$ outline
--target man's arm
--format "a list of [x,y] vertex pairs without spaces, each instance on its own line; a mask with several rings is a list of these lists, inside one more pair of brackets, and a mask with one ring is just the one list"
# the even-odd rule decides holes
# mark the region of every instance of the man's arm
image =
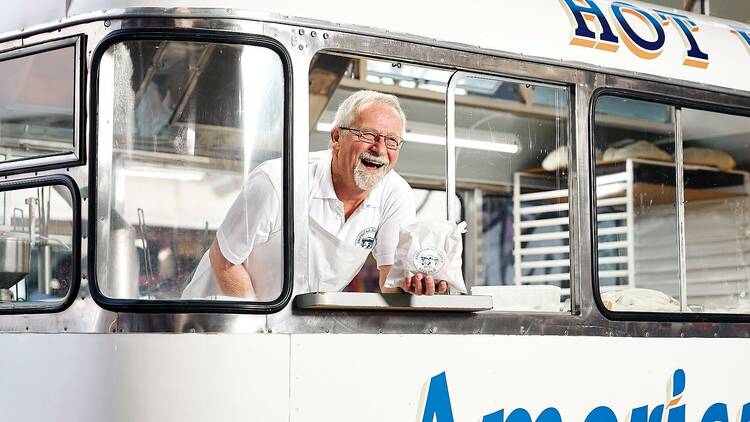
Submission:
[[217,240],[214,240],[210,248],[209,256],[212,270],[218,281],[219,287],[223,294],[230,296],[254,299],[255,295],[254,289],[248,273],[242,265],[233,264],[224,257],[218,244]]

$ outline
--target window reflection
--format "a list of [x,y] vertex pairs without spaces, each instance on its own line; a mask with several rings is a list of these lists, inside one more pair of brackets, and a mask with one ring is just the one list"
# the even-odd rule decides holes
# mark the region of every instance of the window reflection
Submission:
[[[107,207],[97,210],[104,218],[97,227],[99,251],[98,284],[103,293],[112,298],[179,299],[216,236],[216,232],[231,205],[240,194],[249,174],[261,163],[282,157],[284,105],[284,83],[282,63],[277,53],[264,47],[204,42],[147,40],[121,42],[110,46],[100,63],[99,110],[99,190]],[[190,299],[211,299],[201,296]]]
[[[749,118],[617,97],[603,97],[596,105],[596,145],[604,153],[597,165],[599,252],[599,278],[603,303],[611,310],[640,312],[731,313],[746,313],[750,310],[747,244],[748,164],[742,160],[750,130]],[[678,154],[682,156],[681,171],[678,165]],[[677,152],[678,136],[683,148]],[[619,197],[622,204],[609,204]],[[680,258],[681,243],[685,250]]]
[[0,161],[67,152],[73,151],[75,136],[74,104],[75,100],[75,47],[71,46],[10,59],[0,62],[0,138]]

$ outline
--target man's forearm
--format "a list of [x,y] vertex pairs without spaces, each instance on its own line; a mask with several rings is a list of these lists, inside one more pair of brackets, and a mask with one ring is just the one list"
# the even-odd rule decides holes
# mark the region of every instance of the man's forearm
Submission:
[[388,288],[384,287],[389,271],[390,272],[392,265],[384,265],[379,267],[380,279],[380,289],[381,293],[398,293],[401,291],[397,288]]
[[216,240],[211,245],[209,256],[213,272],[217,279],[221,292],[228,296],[247,298],[255,299],[255,292],[249,275],[243,266],[234,264],[229,261],[223,256]]

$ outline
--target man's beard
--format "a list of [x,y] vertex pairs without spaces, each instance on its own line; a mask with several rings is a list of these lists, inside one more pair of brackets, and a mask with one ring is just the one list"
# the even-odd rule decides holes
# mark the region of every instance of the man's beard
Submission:
[[[389,169],[389,161],[387,157],[383,157],[377,156],[367,151],[364,151],[358,157],[357,164],[353,172],[354,181],[357,187],[364,191],[370,191],[376,187],[377,185],[383,178]],[[384,164],[376,171],[370,170],[362,162],[363,159],[373,162]]]

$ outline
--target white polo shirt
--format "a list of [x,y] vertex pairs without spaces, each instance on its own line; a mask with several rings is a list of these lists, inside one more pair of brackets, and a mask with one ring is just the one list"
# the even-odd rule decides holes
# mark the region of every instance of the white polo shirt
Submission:
[[[415,217],[415,208],[411,189],[407,182],[393,170],[388,173],[349,218],[345,220],[343,203],[338,199],[334,191],[331,170],[332,152],[328,150],[310,153],[309,172],[309,216],[328,232],[343,242],[371,250],[378,266],[393,265],[400,227],[412,223]],[[269,160],[252,171],[240,194],[231,207],[217,232],[217,242],[224,257],[234,264],[245,266],[253,280],[258,279],[253,274],[267,274],[281,268],[282,247],[279,239],[282,227],[281,215],[282,181],[282,160]],[[190,283],[183,293],[183,297],[203,297],[222,294],[210,268],[207,252],[203,257]],[[282,284],[280,270],[277,283],[254,284],[258,300],[271,300],[278,296]],[[267,268],[254,268],[260,265]],[[275,260],[267,258],[277,256]]]

